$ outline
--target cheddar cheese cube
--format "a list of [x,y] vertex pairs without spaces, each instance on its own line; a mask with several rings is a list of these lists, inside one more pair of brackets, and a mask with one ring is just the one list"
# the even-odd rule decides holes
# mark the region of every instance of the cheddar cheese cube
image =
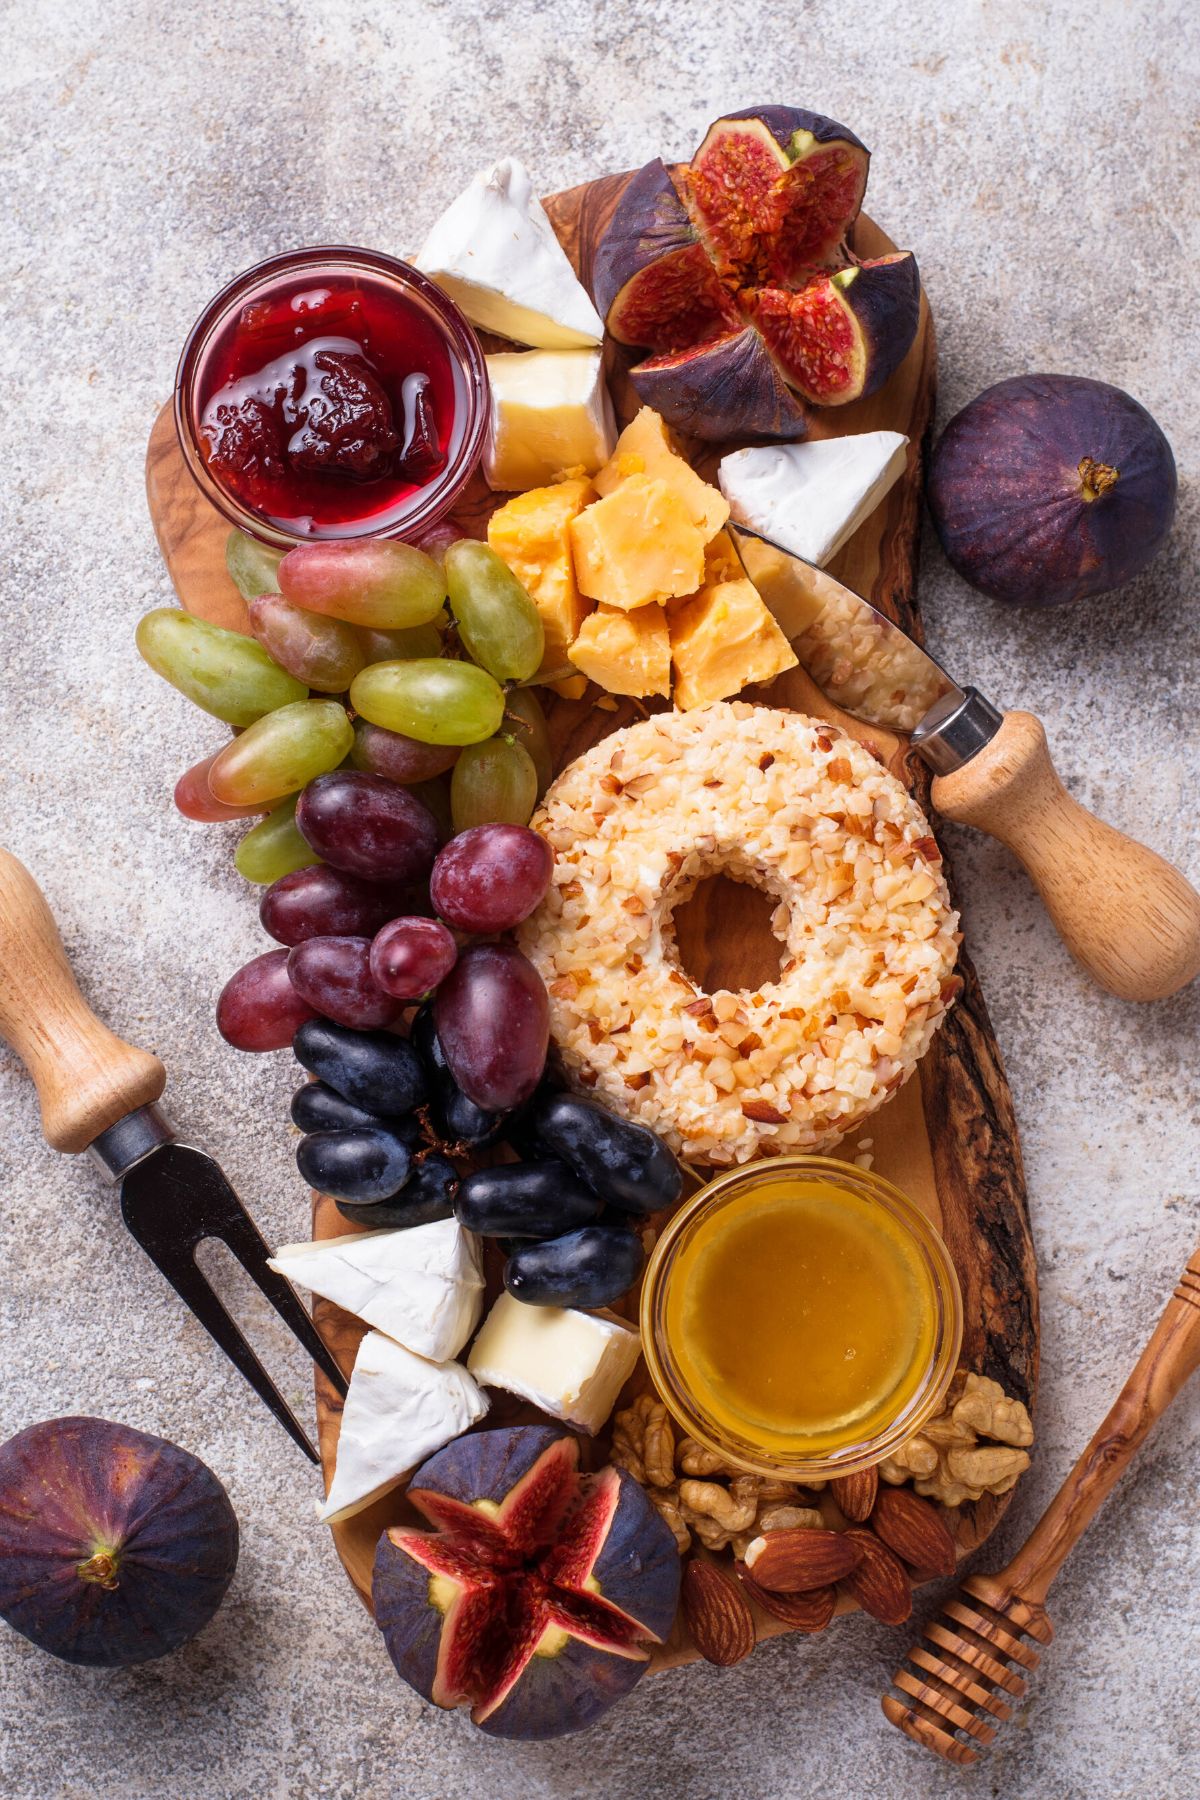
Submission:
[[661,606],[653,604],[626,611],[601,605],[586,619],[570,651],[571,661],[587,676],[609,692],[643,698],[653,695],[670,695],[671,647],[666,617]]
[[606,605],[630,610],[696,591],[703,581],[705,545],[709,534],[696,525],[685,502],[664,480],[633,474],[569,522],[576,578],[581,593]]
[[581,596],[575,578],[569,526],[595,495],[591,483],[585,479],[573,478],[515,496],[493,514],[488,525],[488,542],[528,591],[541,617],[545,632],[545,649],[540,673],[545,674],[565,666],[567,654],[592,604]]
[[729,515],[729,504],[717,488],[705,482],[673,447],[665,422],[652,408],[645,406],[621,433],[612,456],[595,477],[595,486],[601,497],[610,494],[624,481],[637,474],[645,474],[665,481],[682,499],[694,522],[704,530],[707,540],[723,527]]
[[710,586],[670,610],[669,631],[675,674],[674,696],[676,707],[684,711],[706,702],[731,697],[749,684],[766,681],[797,663],[797,658],[752,583],[744,577]]

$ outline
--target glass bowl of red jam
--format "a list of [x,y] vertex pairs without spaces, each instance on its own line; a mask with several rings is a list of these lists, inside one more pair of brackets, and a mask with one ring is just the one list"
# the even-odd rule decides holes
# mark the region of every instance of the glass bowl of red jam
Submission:
[[450,511],[477,466],[489,426],[489,392],[484,354],[469,324],[454,303],[414,267],[379,253],[347,247],[318,247],[271,258],[236,278],[212,300],[188,337],[176,375],[175,414],[180,443],[192,475],[205,495],[232,524],[273,545],[364,535],[416,537]]

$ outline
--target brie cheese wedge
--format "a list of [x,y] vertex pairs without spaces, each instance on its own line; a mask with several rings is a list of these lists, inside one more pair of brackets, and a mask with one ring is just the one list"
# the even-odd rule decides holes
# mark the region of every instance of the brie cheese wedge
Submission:
[[281,1246],[268,1265],[288,1279],[334,1302],[416,1354],[443,1363],[458,1354],[477,1325],[482,1306],[483,1278],[479,1242],[452,1218],[415,1227],[351,1234],[313,1242]]
[[616,439],[615,419],[604,380],[601,350],[535,350],[489,356],[486,360],[491,388],[492,406],[490,432],[484,451],[484,474],[493,490],[523,491],[549,484],[568,470],[592,475],[611,457]]
[[730,505],[731,518],[816,566],[824,566],[877,506],[905,469],[908,439],[888,430],[852,436],[746,448],[722,458],[718,470],[719,485]]
[[480,173],[435,223],[414,263],[453,298],[473,324],[523,344],[552,349],[594,345],[602,341],[604,327],[587,293],[576,276],[533,189],[527,168],[511,157]]
[[361,1343],[343,1409],[333,1481],[319,1519],[328,1525],[356,1513],[401,1481],[405,1475],[487,1413],[489,1402],[467,1371],[457,1363],[435,1363],[423,1359],[374,1330]]
[[506,1292],[497,1299],[475,1341],[468,1360],[468,1368],[479,1382],[521,1396],[549,1415],[594,1435],[609,1417],[621,1389],[641,1355],[639,1331],[617,1319],[582,1311],[525,1304]]

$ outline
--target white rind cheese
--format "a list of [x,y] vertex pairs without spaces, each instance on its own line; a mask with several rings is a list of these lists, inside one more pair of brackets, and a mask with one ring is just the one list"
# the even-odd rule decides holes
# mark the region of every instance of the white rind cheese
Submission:
[[613,453],[616,440],[615,419],[603,376],[601,350],[574,349],[497,354],[486,358],[491,387],[492,407],[489,438],[484,451],[484,475],[493,490],[522,491],[548,484],[569,469],[595,474]]
[[908,439],[888,430],[844,437],[746,448],[721,459],[717,478],[734,520],[816,566],[824,566],[877,506],[905,469]]
[[335,1303],[416,1354],[443,1363],[457,1355],[477,1325],[482,1306],[483,1280],[479,1242],[452,1218],[410,1228],[351,1234],[309,1243],[281,1246],[268,1265],[290,1280]]
[[453,298],[473,324],[523,344],[550,349],[595,345],[602,341],[604,327],[587,293],[576,276],[535,193],[526,167],[511,157],[480,173],[435,223],[414,262]]
[[434,1363],[418,1356],[374,1330],[361,1343],[344,1406],[337,1448],[334,1478],[319,1519],[328,1525],[354,1514],[400,1482],[406,1474],[485,1415],[490,1404],[468,1372],[458,1363]]
[[622,1321],[578,1310],[528,1305],[505,1293],[497,1299],[475,1341],[467,1365],[478,1382],[521,1396],[551,1416],[594,1435],[609,1417],[621,1389],[637,1363],[640,1352],[640,1334]]

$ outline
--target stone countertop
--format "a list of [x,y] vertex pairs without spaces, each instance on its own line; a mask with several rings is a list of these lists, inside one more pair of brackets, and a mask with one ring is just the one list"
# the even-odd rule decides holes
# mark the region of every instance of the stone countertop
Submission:
[[[693,146],[713,116],[762,99],[798,101],[848,122],[875,151],[868,210],[920,258],[940,337],[942,420],[993,379],[1046,367],[1111,379],[1146,403],[1173,442],[1183,477],[1178,527],[1152,571],[1121,594],[1064,614],[1010,614],[966,590],[927,533],[920,586],[931,646],[998,700],[1039,711],[1072,792],[1200,877],[1195,821],[1199,418],[1195,395],[1196,119],[1200,16],[1181,0],[988,0],[672,7],[655,0],[474,7],[465,0],[415,0],[403,7],[217,0],[202,8],[36,0],[13,17],[4,41],[0,459],[4,475],[1,837],[43,880],[85,989],[113,1026],[164,1056],[176,1120],[217,1155],[273,1241],[308,1235],[283,1119],[295,1074],[287,1057],[239,1057],[212,1030],[211,1001],[231,969],[262,947],[252,902],[230,865],[234,830],[188,824],[169,805],[174,776],[214,744],[214,725],[155,680],[131,647],[139,613],[172,598],[143,506],[143,443],[189,325],[211,292],[244,265],[299,243],[344,239],[403,252],[490,154],[519,153],[546,190]],[[105,1675],[59,1665],[0,1629],[0,1789],[14,1800],[439,1796],[896,1797],[984,1793],[1028,1800],[1164,1795],[1199,1754],[1194,1558],[1200,1394],[1183,1396],[1069,1566],[1052,1597],[1057,1636],[1029,1698],[975,1777],[942,1768],[884,1726],[877,1699],[910,1636],[855,1617],[820,1638],[776,1641],[731,1672],[696,1667],[649,1682],[604,1727],[563,1743],[508,1748],[425,1706],[397,1681],[313,1514],[318,1482],[122,1232],[90,1169],[44,1150],[28,1082],[0,1053],[1,1437],[53,1414],[90,1411],[162,1433],[198,1451],[226,1481],[243,1526],[243,1560],[226,1607],[190,1649],[138,1671]],[[1143,1010],[1104,997],[1072,965],[1015,862],[990,840],[951,833],[966,922],[1016,1097],[1041,1264],[1044,1357],[1036,1462],[983,1566],[995,1566],[1028,1529],[1124,1377],[1197,1237],[1200,990]],[[290,1394],[311,1405],[299,1357],[287,1364]]]

